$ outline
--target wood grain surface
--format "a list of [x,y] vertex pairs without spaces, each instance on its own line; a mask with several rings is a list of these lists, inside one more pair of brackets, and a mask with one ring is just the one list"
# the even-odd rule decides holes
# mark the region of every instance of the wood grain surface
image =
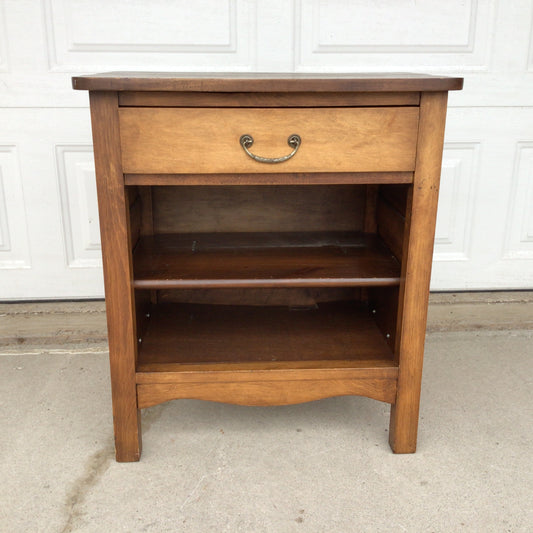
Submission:
[[157,92],[141,91],[137,92],[119,92],[119,102],[120,106],[139,107],[343,107],[419,105],[420,92],[391,93],[385,92],[379,93],[373,92],[329,93],[304,92],[296,93],[283,92],[279,93],[269,92],[265,93],[237,92],[224,93],[220,92]]
[[399,347],[397,354],[399,361],[398,389],[396,402],[392,408],[389,437],[391,447],[395,453],[412,453],[416,451],[420,395],[429,292],[436,217],[446,113],[447,93],[423,93],[421,100],[420,125],[419,132],[415,176],[408,208],[407,226],[402,264],[402,281],[400,288],[399,334],[397,340]]
[[391,253],[375,235],[351,232],[340,233],[330,232],[284,232],[280,233],[258,233],[172,234],[143,237],[134,253],[134,287],[149,289],[176,288],[259,287],[358,286],[379,286],[400,284],[400,265]]
[[158,304],[152,308],[149,325],[140,347],[138,369],[146,369],[146,365],[169,363],[226,363],[262,361],[270,361],[383,360],[393,361],[393,354],[365,306],[354,302],[332,302],[319,305],[313,308],[267,307],[179,304]]
[[195,174],[125,174],[125,184],[129,186],[193,186],[197,185],[208,186],[235,185],[245,186],[254,185],[267,186],[284,185],[331,185],[352,184],[356,185],[375,184],[408,184],[413,182],[413,171],[406,172],[336,172],[275,174],[267,172],[256,174],[251,173],[245,174],[240,173],[212,174],[199,173]]
[[[329,172],[410,171],[414,169],[418,107],[382,107],[378,108],[335,108],[281,109],[257,108],[251,109],[221,108],[217,109],[197,108],[121,108],[119,112],[123,163],[124,172],[129,174],[202,173],[242,173]],[[277,165],[257,162],[246,154],[239,142],[240,137],[245,134],[251,135],[255,142],[249,149],[254,154],[267,158],[278,158],[293,152],[287,141],[292,134],[298,134],[302,140],[297,153],[290,159]]]
[[141,408],[150,407],[166,401],[177,399],[196,399],[214,401],[240,405],[257,406],[287,405],[313,401],[333,396],[352,395],[359,395],[390,403],[394,401],[396,389],[396,380],[375,378],[363,379],[327,379],[290,381],[286,377],[284,381],[269,382],[267,378],[259,382],[191,383],[168,383],[164,384],[158,383],[137,386],[139,404]]
[[405,217],[382,196],[378,196],[376,214],[377,232],[398,260],[402,260],[404,239]]
[[118,126],[118,99],[116,93],[108,92],[90,93],[91,113],[100,222],[108,330],[109,353],[111,376],[116,459],[121,462],[139,461],[141,450],[140,414],[138,409],[135,382],[136,349],[137,345],[135,318],[135,304],[133,288],[131,282],[133,275],[132,270],[130,224],[128,205],[129,199],[123,184]]
[[84,90],[146,91],[223,92],[300,92],[304,91],[319,92],[400,92],[461,90],[463,85],[463,78],[410,73],[348,73],[344,74],[276,73],[215,73],[140,72],[110,72],[72,77],[73,89]]
[[361,186],[294,186],[227,186],[205,187],[199,186],[177,187],[152,187],[153,219],[154,234],[191,233],[254,232],[362,231],[365,209],[365,188]]
[[[249,405],[283,405],[354,393],[392,404],[389,441],[395,453],[412,453],[416,448],[420,391],[431,264],[448,90],[461,89],[463,78],[402,74],[236,74],[109,73],[73,77],[73,87],[90,90],[108,324],[116,455],[118,461],[138,461],[141,449],[139,409],[173,399],[190,398]],[[251,152],[263,157],[281,157],[291,151],[286,138],[297,133],[303,140],[295,156],[282,164],[257,163],[245,153],[238,140],[243,133],[255,137]]]

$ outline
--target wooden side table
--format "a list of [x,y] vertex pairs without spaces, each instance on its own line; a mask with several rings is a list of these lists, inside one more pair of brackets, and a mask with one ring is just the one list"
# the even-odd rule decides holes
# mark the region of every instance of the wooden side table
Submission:
[[284,405],[340,395],[362,395],[391,404],[390,445],[395,453],[415,452],[429,285],[448,90],[461,89],[463,79],[415,75],[186,75],[167,73],[106,73],[72,78],[74,89],[89,90],[93,133],[106,295],[116,452],[117,461],[139,461],[141,450],[140,410],[172,399],[192,398],[248,405]]

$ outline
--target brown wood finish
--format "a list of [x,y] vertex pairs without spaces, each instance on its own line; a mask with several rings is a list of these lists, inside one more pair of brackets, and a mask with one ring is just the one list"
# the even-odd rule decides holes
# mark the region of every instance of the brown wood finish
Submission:
[[134,287],[147,289],[180,288],[259,287],[365,286],[398,285],[400,280],[400,265],[383,244],[373,234],[349,233],[319,233],[307,232],[285,233],[187,234],[158,235],[152,238],[144,237],[136,248],[134,256]]
[[[414,169],[418,107],[328,108],[255,108],[251,109],[223,108],[123,108],[119,110],[123,168],[125,173],[161,174],[172,173],[248,173],[327,172],[334,168],[337,172],[410,171]],[[250,150],[254,154],[268,158],[277,158],[293,152],[287,141],[292,134],[299,134],[302,140],[298,151],[290,160],[277,164],[266,164],[254,160],[246,154],[239,142],[240,137],[245,134],[253,135],[254,143]]]
[[136,337],[134,313],[135,305],[132,284],[132,264],[130,250],[130,232],[128,206],[128,199],[123,184],[118,123],[118,101],[116,93],[106,92],[90,93],[91,113],[99,210],[105,288],[106,292],[106,306],[111,377],[116,457],[117,461],[139,461],[141,450],[140,414],[137,405],[135,378],[136,350]]
[[369,292],[368,299],[369,308],[376,323],[382,334],[391,348],[396,354],[396,330],[397,326],[399,286],[393,287],[373,287],[366,290]]
[[138,339],[142,339],[148,326],[151,307],[151,291],[135,291],[135,311],[137,343],[138,343]]
[[360,92],[350,93],[245,93],[212,93],[176,92],[124,92],[119,94],[119,105],[127,107],[258,107],[346,107],[419,105],[420,92],[392,93],[364,93]]
[[[406,257],[404,256],[401,260],[401,280],[400,282],[397,309],[396,331],[394,351],[395,357],[395,361],[398,362],[400,353],[403,322],[403,310],[405,302],[405,285],[406,263]],[[403,242],[402,251],[408,249],[410,234],[411,216],[412,212],[413,186],[408,187],[406,198],[406,210],[403,237]]]
[[[141,447],[139,409],[174,399],[191,398],[248,405],[283,405],[348,394],[362,395],[392,404],[389,442],[395,453],[415,452],[426,318],[447,95],[447,91],[462,88],[462,79],[420,75],[190,74],[108,73],[72,78],[75,89],[91,89],[90,95],[106,291],[116,455],[118,461],[138,461]],[[288,154],[287,135],[302,134],[302,145],[294,158],[275,166],[255,162],[244,153],[238,139],[244,132],[255,137],[252,153],[272,157]]]
[[135,203],[138,198],[139,194],[138,188],[136,187],[129,187],[126,191],[127,200],[130,207]]
[[257,361],[221,363],[142,363],[138,364],[137,379],[137,384],[162,383],[243,382],[260,381],[266,379],[270,381],[282,381],[288,378],[292,381],[304,381],[320,379],[324,380],[369,379],[397,379],[398,367],[390,358],[377,358],[382,356],[382,352],[376,352],[375,359],[326,360]]
[[445,77],[411,73],[356,73],[336,74],[260,73],[219,73],[215,75],[208,73],[138,72],[109,72],[83,76],[72,77],[73,88],[79,90],[118,91],[159,91],[208,92],[298,92],[409,92],[461,90],[463,85],[463,78]]
[[390,403],[394,400],[396,392],[396,379],[391,379],[323,380],[311,380],[290,382],[286,377],[284,381],[239,382],[215,383],[164,384],[158,383],[137,386],[139,406],[143,408],[153,406],[166,401],[177,399],[195,399],[215,401],[241,405],[259,406],[286,405],[312,401],[334,396],[353,395],[365,396],[377,400]]
[[273,186],[269,187],[255,186],[242,186],[200,187],[152,187],[154,234],[190,233],[254,232],[323,231],[362,231],[364,222],[365,200],[365,187],[347,186]]
[[387,187],[381,187],[379,190],[379,197],[384,200],[404,217],[406,216],[407,208],[407,197],[410,189],[404,185],[389,183]]
[[413,179],[413,172],[377,172],[367,173],[355,172],[333,173],[302,173],[280,174],[263,173],[259,174],[125,174],[125,184],[130,186],[134,185],[147,186],[193,186],[197,185],[206,186],[243,185],[241,186],[252,185],[270,186],[279,185],[334,185],[351,184],[355,185],[372,184],[411,184]]
[[404,239],[405,217],[383,198],[379,197],[377,202],[376,215],[376,220],[377,232],[398,260],[402,260]]
[[[140,200],[141,200],[141,222],[140,233],[142,237],[151,237],[154,235],[153,222],[153,211],[152,188],[151,186],[146,186],[144,187],[138,187]],[[158,296],[157,291],[153,290],[150,293],[150,301],[153,303],[157,303]]]
[[141,204],[141,217],[140,234],[143,236],[151,236],[154,234],[153,227],[153,212],[152,193],[152,189],[149,185],[148,187],[139,187],[139,193]]
[[406,251],[402,263],[402,283],[400,287],[401,315],[399,319],[401,326],[399,341],[399,365],[398,388],[396,403],[392,408],[389,437],[391,447],[395,453],[412,453],[416,451],[420,394],[431,268],[444,135],[446,112],[447,92],[423,94],[421,100],[420,126],[418,136],[417,159],[405,248]]
[[365,216],[364,221],[364,231],[368,233],[376,233],[377,231],[376,212],[379,187],[376,185],[367,185],[366,188]]
[[141,233],[141,202],[139,196],[129,208],[130,230],[130,248],[132,251],[135,247],[140,237]]
[[229,305],[281,306],[312,307],[319,303],[350,300],[355,301],[361,301],[360,293],[362,289],[355,287],[288,287],[246,288],[242,288],[176,289],[163,289],[157,290],[159,303],[187,303]]
[[314,309],[292,309],[288,307],[262,307],[180,304],[159,304],[152,309],[148,328],[142,340],[138,365],[161,363],[220,363],[260,361],[343,360],[389,360],[392,365],[393,354],[368,312],[366,306],[352,302],[321,303]]

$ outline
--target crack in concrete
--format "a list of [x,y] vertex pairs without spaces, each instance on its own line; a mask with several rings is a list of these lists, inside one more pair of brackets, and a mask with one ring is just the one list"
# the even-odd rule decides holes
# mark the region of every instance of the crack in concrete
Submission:
[[89,491],[98,484],[103,475],[108,469],[114,457],[114,451],[112,443],[92,454],[87,461],[84,472],[72,485],[67,493],[64,508],[66,516],[65,524],[61,530],[61,533],[70,533],[76,529],[84,514],[81,507],[85,500]]
[[[61,533],[70,533],[77,530],[80,525],[84,513],[81,508],[88,494],[99,482],[114,460],[114,448],[111,442],[108,445],[97,451],[88,458],[83,474],[77,479],[74,482],[68,491],[64,504],[64,508],[66,517],[65,524],[61,530]],[[160,405],[151,408],[143,417],[143,433],[147,432],[153,423],[157,421],[161,416],[165,405]]]
[[30,349],[26,346],[20,349],[4,349],[0,342],[0,356],[27,355],[74,355],[91,353],[92,354],[101,354],[108,353],[108,348],[107,343],[104,345],[93,347],[82,346],[80,347],[74,347],[70,349],[44,349],[41,347],[30,347]]

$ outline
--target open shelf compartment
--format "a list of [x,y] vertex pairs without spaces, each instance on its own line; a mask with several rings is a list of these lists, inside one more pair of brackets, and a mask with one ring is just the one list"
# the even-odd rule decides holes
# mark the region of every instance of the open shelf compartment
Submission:
[[321,303],[308,308],[284,306],[255,306],[192,304],[153,304],[139,348],[138,371],[177,371],[184,365],[208,365],[251,364],[253,368],[282,368],[286,362],[292,367],[297,363],[301,368],[330,367],[386,367],[395,366],[392,351],[364,304],[345,301]]
[[136,377],[139,408],[149,407],[165,401],[181,398],[200,399],[248,405],[284,405],[343,395],[361,395],[394,404],[398,371],[392,351],[367,309],[366,305],[352,301],[319,303],[315,308],[307,309],[273,306],[255,306],[191,304],[153,304],[139,348]]
[[390,403],[395,402],[398,366],[394,353],[405,212],[408,185],[287,185],[279,186],[214,186],[210,187],[130,186],[130,221],[138,342],[136,369],[138,407],[143,408],[177,398],[192,398],[250,405],[277,405],[303,402],[339,395],[361,395]]

